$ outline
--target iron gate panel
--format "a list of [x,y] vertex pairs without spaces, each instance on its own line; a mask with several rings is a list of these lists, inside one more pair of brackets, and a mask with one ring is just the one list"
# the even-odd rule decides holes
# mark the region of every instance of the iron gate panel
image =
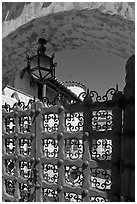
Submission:
[[33,114],[33,109],[25,110],[23,110],[19,107],[15,106],[12,111],[11,111],[8,106],[8,109],[3,109],[3,200],[8,202],[9,201],[16,202],[23,199],[24,201],[28,200],[28,198],[27,194],[25,196],[25,192],[31,194],[32,190],[28,184],[28,178],[30,178],[31,172],[31,167],[34,161],[35,155],[35,139],[33,134],[35,127],[35,122],[33,121],[32,112]]
[[3,201],[33,201],[42,202],[55,201],[60,202],[64,201],[69,202],[73,201],[78,202],[85,202],[118,201],[120,197],[120,193],[121,145],[122,115],[122,111],[117,102],[122,93],[114,93],[112,101],[104,97],[104,101],[100,103],[100,98],[96,97],[96,101],[92,101],[92,97],[93,93],[84,95],[84,101],[80,104],[75,104],[63,106],[57,105],[50,107],[45,107],[41,102],[33,102],[27,110],[15,109],[11,112],[4,112],[3,117]]

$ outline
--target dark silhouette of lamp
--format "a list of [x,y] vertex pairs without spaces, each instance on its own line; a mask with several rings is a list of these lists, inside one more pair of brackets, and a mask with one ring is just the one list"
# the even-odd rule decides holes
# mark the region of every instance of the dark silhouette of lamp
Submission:
[[55,68],[57,64],[56,62],[54,65],[53,61],[54,57],[54,52],[51,57],[45,54],[46,50],[46,49],[45,45],[47,44],[47,40],[43,39],[44,38],[39,38],[38,42],[39,44],[37,51],[37,54],[31,57],[30,58],[27,54],[26,56],[27,60],[27,67],[23,69],[21,75],[21,77],[22,79],[26,71],[32,75],[32,77],[37,79],[41,81],[42,82],[44,82],[44,80],[51,77],[55,77]]

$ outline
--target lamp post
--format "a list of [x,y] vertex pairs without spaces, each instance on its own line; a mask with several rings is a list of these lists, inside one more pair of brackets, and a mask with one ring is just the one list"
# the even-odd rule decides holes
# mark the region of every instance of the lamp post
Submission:
[[48,78],[53,77],[55,77],[55,68],[57,64],[58,63],[53,63],[54,56],[54,52],[51,57],[45,54],[46,50],[46,49],[45,45],[47,44],[47,40],[43,39],[44,38],[39,38],[38,42],[39,44],[37,51],[37,54],[31,57],[28,56],[30,55],[26,55],[27,62],[27,66],[26,68],[22,70],[21,77],[22,79],[26,71],[32,75],[32,77],[36,79],[42,83]]

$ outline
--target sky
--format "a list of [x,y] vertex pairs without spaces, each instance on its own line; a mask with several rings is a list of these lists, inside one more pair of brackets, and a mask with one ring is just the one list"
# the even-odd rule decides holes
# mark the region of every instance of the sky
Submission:
[[122,91],[125,85],[125,68],[126,60],[113,54],[105,52],[79,48],[80,49],[72,50],[67,50],[61,51],[55,54],[55,57],[54,62],[57,62],[56,75],[57,78],[61,81],[77,81],[83,83],[86,87],[90,89],[90,91],[93,90],[97,91],[100,95],[104,95],[109,88],[115,88],[117,83],[120,91]]

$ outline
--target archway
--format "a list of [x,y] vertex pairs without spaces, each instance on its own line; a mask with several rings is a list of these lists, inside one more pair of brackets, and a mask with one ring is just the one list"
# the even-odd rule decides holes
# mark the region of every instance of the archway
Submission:
[[14,11],[13,10],[11,17],[7,11],[4,22],[3,20],[3,87],[5,87],[8,82],[14,75],[17,70],[21,70],[26,66],[25,57],[25,53],[34,54],[37,48],[36,42],[39,37],[43,37],[48,39],[48,48],[47,53],[53,51],[57,52],[61,50],[68,49],[84,48],[97,49],[104,51],[113,53],[126,59],[125,62],[134,52],[134,30],[135,26],[134,21],[134,4],[126,3],[96,3],[90,2],[86,3],[80,2],[67,3],[57,2],[58,3],[53,2],[53,3],[44,5],[44,3],[31,3],[23,5],[19,3],[15,3],[23,6],[21,11],[19,6],[15,10],[13,2],[12,4]]

